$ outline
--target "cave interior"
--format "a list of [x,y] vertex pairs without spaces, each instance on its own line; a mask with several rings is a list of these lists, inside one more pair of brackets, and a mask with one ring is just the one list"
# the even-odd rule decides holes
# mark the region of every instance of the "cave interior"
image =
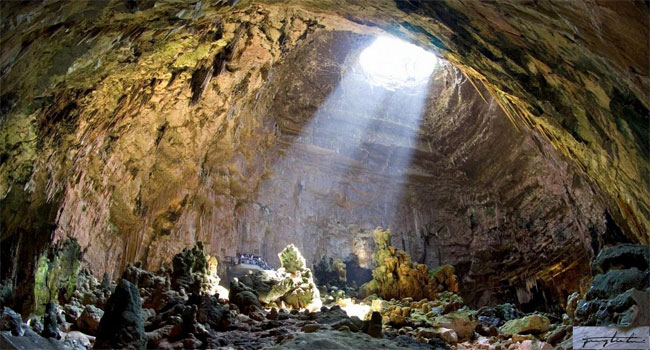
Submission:
[[1,2],[0,7],[0,310],[3,348],[94,349],[264,348],[515,349],[572,349],[574,326],[650,326],[650,116],[649,6],[647,1],[574,1],[260,0],[93,0],[51,1]]

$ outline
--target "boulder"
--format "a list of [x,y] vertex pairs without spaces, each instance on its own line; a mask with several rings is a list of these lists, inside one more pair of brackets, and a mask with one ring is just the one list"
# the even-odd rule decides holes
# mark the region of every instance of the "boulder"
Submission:
[[456,332],[452,329],[444,328],[436,328],[438,329],[434,329],[435,333],[437,334],[439,338],[447,343],[452,344],[456,344],[458,341],[458,336]]
[[650,324],[650,307],[650,292],[634,289],[630,289],[612,298],[608,299],[603,299],[583,300],[579,302],[575,312],[575,324],[580,325],[588,326],[605,325],[632,326],[641,326]]
[[260,301],[266,303],[270,303],[276,301],[280,298],[290,289],[290,285],[280,283],[281,279],[274,271],[266,270],[259,271],[255,271],[237,278],[239,282],[244,284],[253,290],[258,294]]
[[63,307],[63,311],[65,316],[66,321],[74,323],[81,315],[84,309],[84,308],[74,303],[69,303],[71,304],[67,304]]
[[348,318],[347,314],[340,306],[336,305],[330,308],[323,307],[319,313],[315,313],[314,319],[317,323],[322,324],[333,324],[343,319]]
[[232,322],[232,315],[227,305],[222,305],[216,296],[207,297],[209,296],[200,296],[199,307],[198,306],[197,318],[198,322],[210,326],[214,331],[223,331],[229,328]]
[[628,269],[634,267],[641,271],[644,271],[650,268],[650,246],[630,244],[622,244],[602,249],[593,261],[591,265],[593,274],[601,274],[605,273],[611,269]]
[[5,306],[2,309],[0,313],[0,331],[9,331],[12,335],[17,336],[21,336],[24,334],[24,330],[21,316],[10,308]]
[[130,349],[145,349],[147,341],[141,316],[142,311],[140,295],[135,285],[122,278],[108,301],[104,315],[101,320],[98,328],[96,340],[94,348],[99,349],[117,348]]
[[80,330],[84,332],[92,335],[96,334],[101,319],[104,313],[104,311],[92,305],[86,305],[86,306],[80,316],[76,321],[76,325]]
[[479,323],[476,328],[475,330],[479,335],[486,336],[497,336],[498,334],[498,329],[493,325],[487,325]]
[[268,314],[267,317],[270,320],[278,320],[279,317],[277,308],[273,307]]
[[508,321],[504,325],[499,328],[499,332],[506,335],[523,334],[540,334],[548,331],[550,327],[550,320],[545,316],[536,314],[532,314],[521,318]]
[[311,333],[317,331],[319,328],[320,330],[320,325],[315,323],[305,324],[301,329],[301,331],[305,333]]
[[524,315],[521,311],[517,310],[513,304],[505,304],[494,306],[486,306],[479,309],[477,313],[478,322],[486,326],[495,326],[497,327],[503,325],[507,321],[523,317]]
[[380,313],[376,311],[373,311],[369,322],[368,327],[367,333],[371,336],[375,338],[381,338],[383,337],[382,330],[382,318]]
[[567,305],[565,309],[566,314],[571,318],[575,318],[575,311],[577,307],[578,302],[580,298],[578,293],[573,293],[567,297]]
[[62,340],[63,344],[67,346],[72,349],[90,349],[92,343],[96,338],[88,335],[78,331],[72,331],[65,334],[65,336]]
[[261,304],[258,298],[258,295],[255,291],[244,284],[239,282],[236,278],[230,284],[229,298],[230,302],[238,306],[241,311],[247,314],[253,305],[257,309],[261,309]]
[[635,267],[623,270],[609,270],[604,274],[600,274],[595,276],[587,293],[585,299],[590,300],[597,298],[606,299],[616,296],[632,288],[635,288],[641,290],[648,288],[648,273],[641,271]]
[[434,327],[442,328],[446,328],[454,330],[458,337],[459,342],[460,341],[468,340],[472,338],[475,328],[478,323],[475,317],[471,312],[465,311],[458,311],[435,317],[433,321]]

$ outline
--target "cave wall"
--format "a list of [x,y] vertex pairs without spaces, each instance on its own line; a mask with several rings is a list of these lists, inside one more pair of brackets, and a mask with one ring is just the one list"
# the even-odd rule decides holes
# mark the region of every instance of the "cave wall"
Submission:
[[[353,1],[248,3],[204,2],[193,5],[169,1],[103,1],[75,1],[14,6],[3,2],[1,67],[0,192],[3,276],[22,281],[36,262],[39,252],[51,242],[74,236],[81,245],[86,263],[99,275],[105,271],[117,276],[129,262],[140,260],[152,269],[198,239],[220,258],[241,251],[258,251],[272,261],[285,243],[298,243],[314,263],[322,256],[366,252],[372,248],[364,231],[378,225],[390,226],[396,233],[394,243],[427,264],[457,263],[466,285],[476,291],[471,299],[489,298],[495,286],[517,285],[524,301],[536,279],[550,281],[585,270],[590,243],[607,233],[606,210],[629,239],[647,243],[647,155],[642,152],[648,70],[639,59],[648,53],[638,38],[645,28],[619,29],[587,20],[569,4],[551,5],[522,3],[511,4],[379,1],[361,8]],[[416,140],[381,138],[396,134],[401,115],[386,107],[384,115],[345,115],[354,119],[369,118],[371,126],[360,154],[338,154],[326,140],[341,142],[356,135],[337,134],[312,120],[317,113],[333,115],[346,106],[328,106],[327,99],[343,79],[354,79],[350,49],[368,43],[368,35],[387,30],[437,50],[464,73],[449,67],[436,73]],[[581,41],[557,34],[567,19],[581,34],[597,27],[601,37]],[[618,9],[586,4],[596,15],[610,19],[629,15],[625,5]],[[603,50],[601,44],[609,38],[617,38],[621,50]],[[355,169],[342,176],[341,169]]]
[[370,4],[360,1],[306,1],[300,6],[330,13],[334,12],[359,23],[374,25],[417,41],[438,51],[466,74],[487,87],[511,119],[526,128],[534,129],[576,166],[597,188],[612,211],[612,215],[629,240],[650,244],[650,163],[649,116],[650,86],[648,57],[650,53],[648,3],[639,1],[452,1],[428,1],[410,0],[378,1]]
[[[359,256],[363,266],[368,266],[372,243],[368,231],[377,226],[389,227],[394,231],[393,244],[406,250],[417,260],[432,267],[453,262],[466,283],[466,296],[475,301],[514,298],[528,303],[537,280],[565,293],[579,288],[580,279],[572,277],[588,270],[591,233],[602,234],[605,230],[604,206],[585,178],[571,168],[555,150],[534,134],[516,128],[484,89],[480,93],[456,68],[444,62],[437,68],[428,86],[387,91],[381,86],[372,86],[355,60],[355,52],[364,48],[368,40],[363,36],[340,32],[325,32],[314,35],[287,60],[269,89],[274,97],[269,114],[276,115],[278,141],[270,152],[279,155],[272,162],[270,175],[261,183],[248,215],[242,215],[239,229],[242,245],[273,259],[274,252],[290,243],[296,244],[310,261],[317,262],[323,257],[345,258],[351,253]],[[512,286],[511,295],[505,295],[504,286]]]

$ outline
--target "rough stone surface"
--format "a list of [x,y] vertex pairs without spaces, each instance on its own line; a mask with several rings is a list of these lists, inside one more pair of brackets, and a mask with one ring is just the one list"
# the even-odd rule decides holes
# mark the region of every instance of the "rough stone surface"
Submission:
[[312,333],[298,333],[291,339],[271,349],[359,349],[364,348],[369,349],[373,348],[392,349],[422,349],[426,348],[430,349],[430,347],[418,346],[417,342],[409,344],[399,343],[376,339],[362,333],[330,331],[320,331]]
[[66,350],[68,349],[58,342],[56,340],[43,338],[36,335],[24,336],[16,336],[0,334],[0,347],[3,349],[12,349],[21,350],[26,349],[53,350]]
[[456,333],[459,341],[467,340],[472,338],[477,324],[478,324],[475,317],[472,313],[465,311],[457,311],[445,315],[439,316],[434,319],[433,325],[436,327],[451,329]]
[[524,316],[522,312],[517,309],[513,304],[501,304],[503,305],[491,306],[487,306],[480,308],[477,312],[477,316],[479,323],[489,326],[501,326],[507,321],[519,318]]
[[550,321],[547,317],[540,315],[529,315],[522,318],[511,320],[507,322],[499,328],[499,332],[506,335],[525,334],[535,333],[536,334],[543,333],[549,330],[550,325]]
[[[392,228],[399,246],[416,260],[433,266],[456,264],[456,274],[469,285],[467,301],[518,298],[521,303],[536,303],[532,283],[559,293],[577,290],[578,275],[586,273],[590,247],[623,239],[649,243],[647,127],[648,74],[647,19],[644,2],[538,4],[534,2],[379,1],[368,3],[308,0],[297,2],[243,2],[230,8],[221,1],[182,2],[164,1],[132,11],[123,2],[51,2],[23,5],[3,4],[1,109],[0,142],[0,196],[2,244],[2,280],[24,281],[17,299],[33,301],[35,261],[48,247],[53,231],[55,240],[76,237],[93,272],[118,277],[131,262],[142,261],[145,268],[155,270],[181,249],[203,240],[209,253],[221,258],[245,251],[257,253],[277,264],[275,254],[290,242],[298,246],[310,264],[325,256],[344,258],[353,252],[367,268],[373,243],[368,231],[380,224]],[[459,69],[446,66],[433,76],[422,118],[409,118],[418,96],[404,90],[384,101],[383,115],[368,112],[358,91],[368,91],[351,61],[382,28],[437,51]],[[379,87],[372,92],[374,98],[386,92]]]
[[321,328],[320,327],[318,324],[305,324],[301,329],[302,332],[307,333],[311,333],[316,331]]
[[[262,270],[243,276],[235,287],[239,290],[242,284],[248,289],[252,290],[258,296],[259,300],[265,303],[278,303],[283,302],[294,309],[309,308],[315,311],[321,307],[320,293],[314,282],[311,270],[306,267],[305,260],[295,246],[289,245],[278,254],[282,267],[277,270]],[[231,282],[231,294],[233,293]]]
[[648,270],[644,271],[641,271],[634,267],[630,269],[620,270],[611,270],[603,274],[596,275],[586,296],[587,301],[595,298],[608,299],[616,296],[630,289],[635,288],[642,290],[650,287]]
[[24,334],[24,330],[22,326],[22,319],[20,315],[10,308],[5,306],[2,309],[0,316],[0,331],[6,331],[10,332],[13,336],[20,336]]
[[[650,270],[646,266],[649,258],[644,255],[647,251],[646,246],[624,244],[603,249],[592,263],[596,275],[592,281],[590,287],[583,300],[578,301],[574,313],[574,323],[587,326],[601,325],[636,326],[647,325],[650,321],[650,293]],[[640,271],[638,267],[646,267],[645,271]]]
[[405,251],[398,249],[391,245],[391,231],[378,228],[373,231],[375,247],[373,254],[373,260],[376,266],[373,272],[373,280],[361,287],[362,296],[367,296],[374,293],[385,299],[410,297],[419,300],[425,298],[436,299],[438,293],[447,290],[453,292],[458,292],[458,284],[453,273],[453,267],[443,267],[430,272],[426,265],[412,262],[410,257]]
[[258,298],[258,294],[252,289],[236,280],[232,280],[230,284],[229,296],[229,300],[236,305],[245,313],[261,308],[261,304]]
[[147,342],[142,317],[142,311],[140,295],[135,285],[124,279],[122,279],[108,301],[107,307],[101,320],[97,332],[97,337],[94,347],[98,349],[118,348],[129,349],[145,349]]
[[621,244],[602,249],[592,263],[591,266],[593,274],[602,274],[612,269],[628,269],[634,267],[641,271],[649,270],[650,266],[650,246],[627,244]]
[[82,331],[89,334],[94,335],[99,327],[100,321],[104,313],[104,311],[98,308],[93,305],[87,305],[84,309],[80,316],[76,321],[77,327]]

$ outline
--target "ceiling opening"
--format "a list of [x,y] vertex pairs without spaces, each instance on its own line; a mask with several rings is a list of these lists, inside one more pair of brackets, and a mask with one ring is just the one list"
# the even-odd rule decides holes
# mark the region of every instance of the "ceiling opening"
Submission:
[[406,86],[420,85],[427,82],[434,69],[439,65],[439,60],[435,54],[415,45],[409,43],[394,37],[386,36],[380,36],[362,52],[359,58],[359,62],[371,83],[393,89]]

